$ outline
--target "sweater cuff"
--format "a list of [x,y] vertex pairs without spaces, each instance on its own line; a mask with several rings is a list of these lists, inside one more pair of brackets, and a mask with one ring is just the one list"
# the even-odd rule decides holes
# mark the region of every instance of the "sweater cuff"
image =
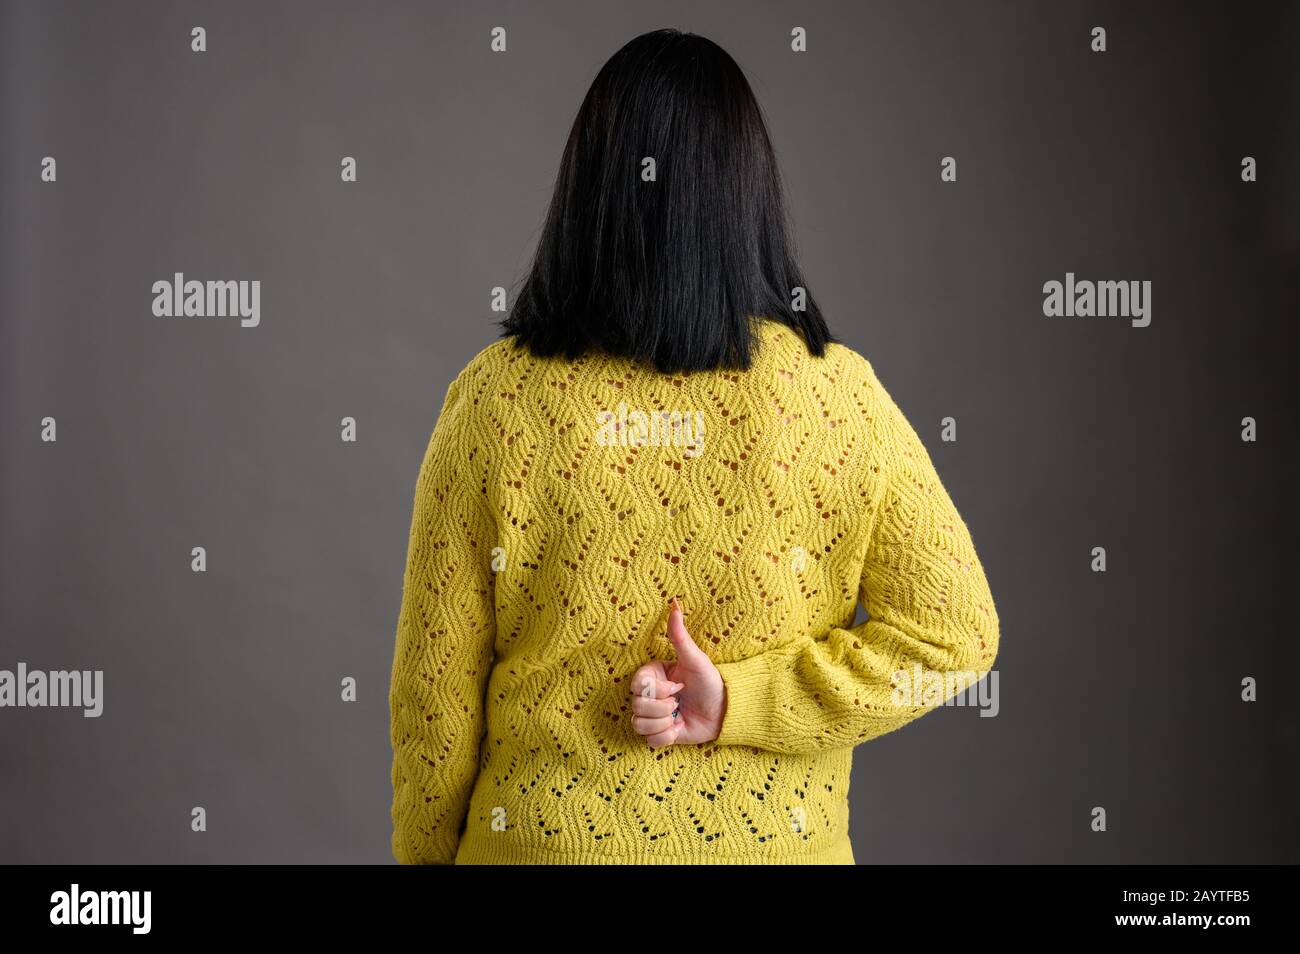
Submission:
[[395,829],[392,840],[392,853],[399,865],[453,865],[458,846],[457,841],[452,841],[450,845],[445,844],[445,839],[436,839],[436,846],[433,842],[425,843],[423,851],[416,850],[403,839],[401,831]]
[[714,664],[726,685],[726,707],[720,732],[714,742],[721,745],[746,745],[770,749],[774,734],[778,731],[773,712],[772,686],[768,654],[760,653],[743,660]]

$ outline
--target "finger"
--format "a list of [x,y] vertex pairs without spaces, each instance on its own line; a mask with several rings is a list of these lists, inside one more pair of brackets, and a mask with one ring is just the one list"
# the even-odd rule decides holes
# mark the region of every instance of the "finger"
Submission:
[[664,679],[652,678],[648,676],[640,676],[634,678],[632,682],[632,695],[642,698],[651,699],[667,699],[681,690],[682,684]]
[[651,748],[661,747],[673,744],[682,730],[680,722],[674,727],[662,732],[656,734],[647,738],[647,742]]
[[652,699],[636,696],[632,697],[632,710],[635,715],[654,718],[669,716],[679,706],[679,701],[674,695],[664,699]]
[[648,736],[660,733],[672,728],[677,722],[671,716],[655,717],[634,716],[632,720],[633,725],[638,734]]
[[670,610],[667,623],[667,636],[676,651],[679,664],[697,662],[702,658],[708,660],[707,656],[694,641],[685,627],[683,614],[675,596],[670,605]]
[[655,680],[668,680],[667,665],[661,661],[652,661],[639,666],[634,672],[630,683],[632,694],[641,694],[643,681],[647,678]]

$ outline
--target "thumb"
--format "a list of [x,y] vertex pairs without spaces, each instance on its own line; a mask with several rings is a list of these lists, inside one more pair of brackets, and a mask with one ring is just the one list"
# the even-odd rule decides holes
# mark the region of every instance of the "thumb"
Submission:
[[670,604],[670,610],[667,622],[667,636],[676,651],[678,663],[691,667],[697,665],[702,661],[711,664],[708,656],[694,641],[684,625],[683,614],[675,596]]

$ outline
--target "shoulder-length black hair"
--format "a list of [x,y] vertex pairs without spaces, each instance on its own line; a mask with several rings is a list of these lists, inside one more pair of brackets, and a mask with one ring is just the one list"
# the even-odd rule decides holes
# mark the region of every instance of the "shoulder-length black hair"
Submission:
[[632,39],[604,64],[582,103],[565,146],[553,196],[533,262],[502,329],[537,355],[575,358],[592,348],[645,361],[665,372],[749,367],[758,340],[753,318],[775,319],[800,333],[811,354],[821,356],[833,338],[793,258],[776,158],[762,113],[744,73],[729,54],[709,39],[675,30],[657,30]]

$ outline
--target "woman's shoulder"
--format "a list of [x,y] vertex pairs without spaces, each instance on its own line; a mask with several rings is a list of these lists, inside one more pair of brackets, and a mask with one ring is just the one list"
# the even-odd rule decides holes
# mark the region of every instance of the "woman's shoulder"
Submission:
[[513,338],[497,338],[479,349],[462,367],[449,384],[449,398],[468,398],[458,403],[478,408],[493,394],[501,390],[500,380],[515,363],[526,357]]
[[847,383],[873,389],[879,386],[872,363],[863,353],[838,340],[827,343],[821,356],[812,355],[800,334],[791,327],[770,319],[764,321],[760,328],[761,347],[760,352],[769,361],[777,364],[793,382],[801,375],[827,379],[843,379]]
[[519,357],[519,349],[513,337],[502,337],[494,340],[476,352],[466,363],[457,376],[457,380],[464,382],[495,375]]

